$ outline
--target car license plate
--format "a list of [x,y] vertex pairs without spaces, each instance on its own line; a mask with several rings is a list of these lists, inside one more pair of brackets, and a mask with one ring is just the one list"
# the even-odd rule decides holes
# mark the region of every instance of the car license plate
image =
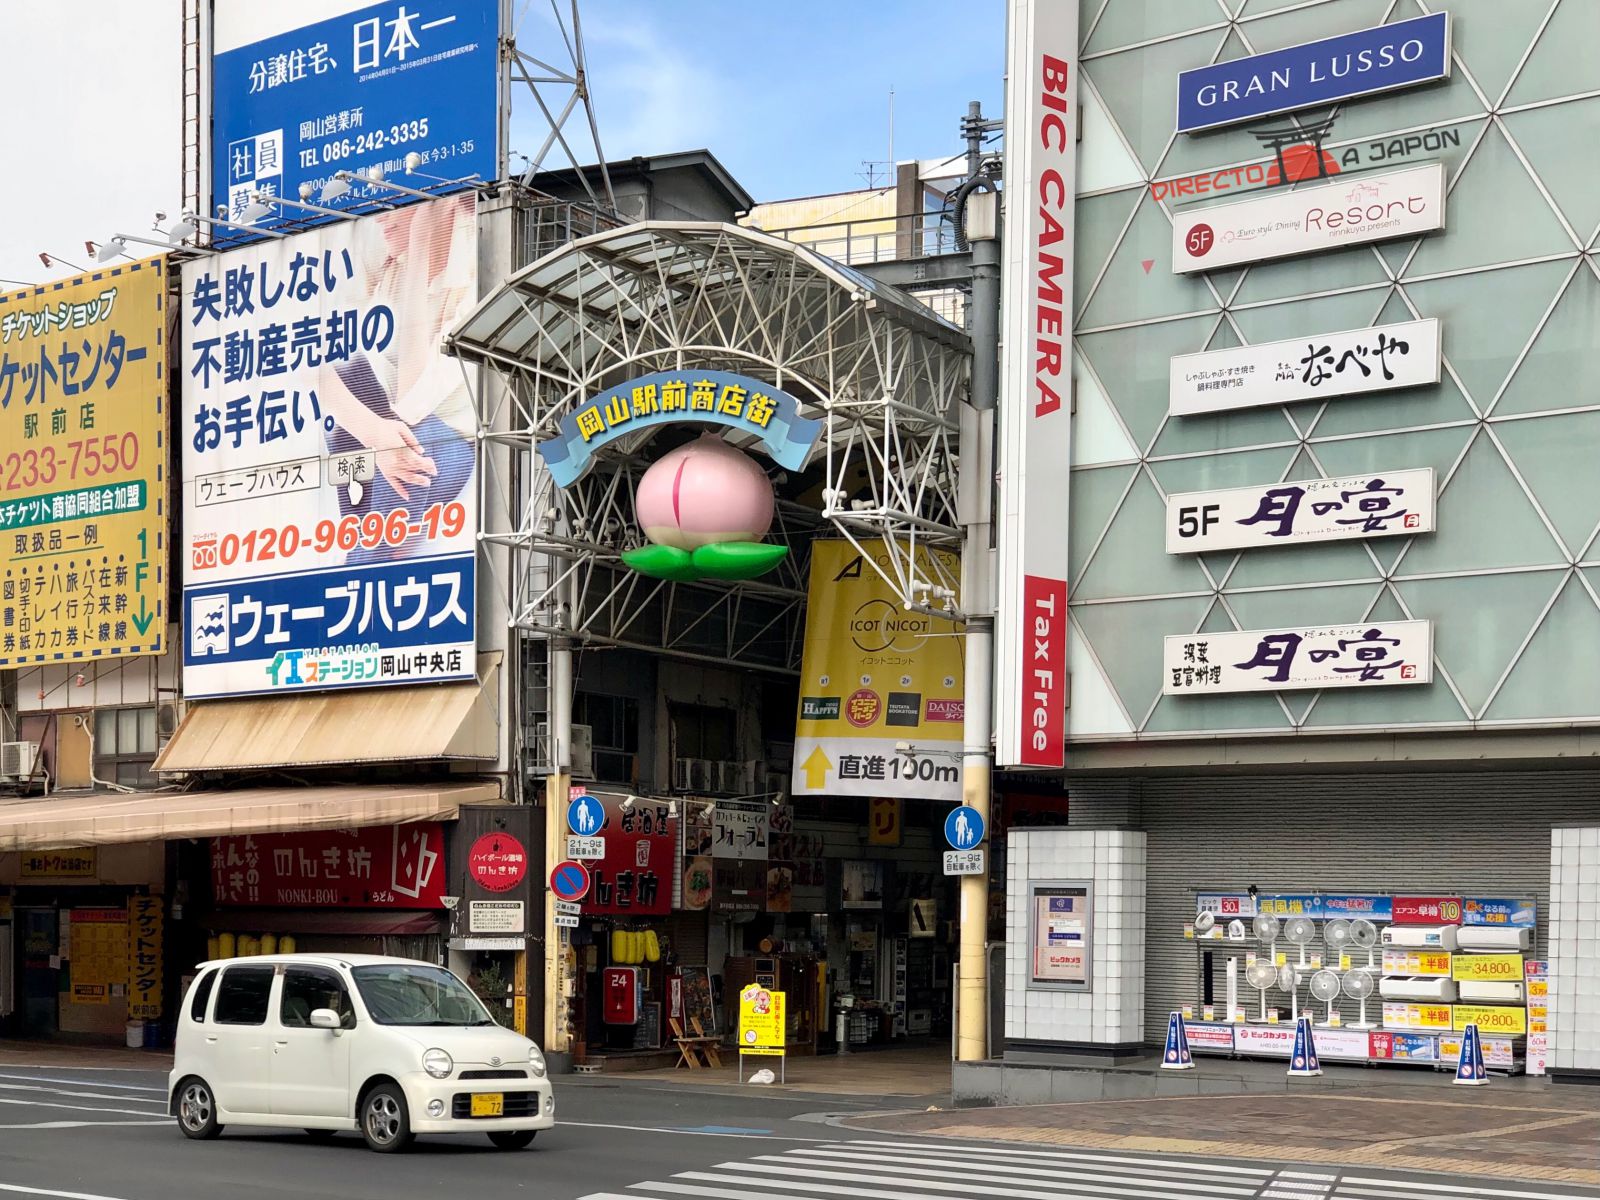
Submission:
[[470,1115],[475,1118],[484,1117],[499,1117],[503,1115],[504,1102],[502,1093],[480,1093],[471,1095],[470,1110]]

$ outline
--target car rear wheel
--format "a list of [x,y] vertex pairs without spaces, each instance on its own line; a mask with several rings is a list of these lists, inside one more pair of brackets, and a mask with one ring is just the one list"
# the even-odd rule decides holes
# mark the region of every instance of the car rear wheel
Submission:
[[501,1150],[511,1151],[524,1149],[534,1141],[537,1130],[522,1130],[518,1131],[502,1131],[492,1132],[487,1135],[495,1147]]
[[361,1128],[368,1147],[380,1153],[391,1153],[404,1150],[412,1141],[406,1100],[400,1088],[393,1084],[380,1084],[369,1092],[363,1101],[361,1111]]
[[208,1084],[202,1079],[191,1077],[182,1082],[178,1090],[177,1117],[180,1128],[187,1137],[198,1140],[210,1140],[220,1136],[224,1127],[218,1122],[216,1101]]

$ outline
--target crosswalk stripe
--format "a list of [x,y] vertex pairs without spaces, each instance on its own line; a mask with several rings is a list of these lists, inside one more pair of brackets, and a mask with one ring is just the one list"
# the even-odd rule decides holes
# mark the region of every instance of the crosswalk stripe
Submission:
[[[1181,1178],[1167,1179],[1165,1171],[1153,1172],[1114,1166],[1102,1170],[1073,1165],[1070,1174],[1043,1175],[1041,1168],[973,1159],[960,1163],[935,1162],[913,1156],[882,1154],[871,1157],[833,1154],[820,1151],[798,1151],[792,1155],[764,1156],[757,1161],[799,1162],[846,1167],[856,1171],[877,1172],[903,1171],[909,1166],[940,1167],[959,1173],[961,1180],[981,1180],[993,1183],[1014,1183],[1031,1179],[1039,1181],[1039,1186],[1058,1187],[1094,1181],[1113,1183],[1135,1183],[1145,1186],[1158,1182],[1181,1193],[1212,1197],[1252,1197],[1259,1194],[1254,1183],[1220,1182],[1205,1175],[1204,1170],[1185,1173]],[[957,1191],[960,1185],[950,1185]],[[1060,1166],[1051,1169],[1060,1172]]]
[[1221,1165],[1198,1160],[1189,1164],[1162,1160],[1127,1160],[1084,1155],[1069,1159],[1046,1159],[1031,1161],[991,1156],[976,1151],[964,1154],[953,1150],[947,1155],[901,1153],[887,1149],[867,1151],[852,1150],[853,1142],[799,1149],[791,1152],[795,1157],[843,1162],[898,1162],[950,1168],[965,1171],[981,1164],[982,1170],[1012,1173],[1029,1173],[1091,1167],[1097,1170],[1136,1172],[1142,1175],[1167,1174],[1186,1179],[1204,1177],[1225,1186],[1234,1185],[1251,1191],[1272,1174],[1269,1170],[1253,1171],[1243,1176]]
[[1102,1154],[1094,1152],[1050,1148],[968,1147],[959,1143],[937,1144],[851,1140],[824,1144],[830,1147],[855,1147],[878,1148],[893,1151],[919,1151],[967,1164],[974,1155],[1014,1160],[1052,1162],[1084,1162],[1096,1164],[1125,1164],[1143,1168],[1160,1167],[1183,1172],[1192,1171],[1202,1162],[1206,1169],[1215,1173],[1264,1180],[1275,1174],[1272,1168],[1207,1162],[1201,1160]]
[[1371,1177],[1344,1177],[1334,1193],[1336,1197],[1366,1197],[1399,1200],[1573,1200],[1577,1197],[1597,1195],[1591,1191],[1557,1193],[1503,1188],[1482,1185],[1438,1184],[1414,1180],[1386,1179]]
[[1163,1185],[1143,1185],[1129,1181],[1107,1185],[1091,1179],[1072,1179],[1048,1185],[1048,1191],[1035,1186],[995,1187],[963,1182],[954,1183],[900,1176],[868,1181],[895,1187],[848,1186],[840,1181],[860,1178],[847,1173],[810,1171],[755,1163],[719,1165],[711,1171],[683,1172],[673,1178],[719,1183],[754,1184],[771,1183],[821,1192],[828,1196],[849,1196],[872,1200],[950,1200],[954,1197],[992,1197],[1008,1200],[1196,1200],[1195,1192],[1168,1192]]

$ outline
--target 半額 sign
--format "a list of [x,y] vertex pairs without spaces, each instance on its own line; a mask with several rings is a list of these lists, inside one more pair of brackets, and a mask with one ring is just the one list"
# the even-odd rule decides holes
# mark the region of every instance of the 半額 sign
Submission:
[[[1163,694],[1183,696],[1317,688],[1373,687],[1430,683],[1432,671],[1432,624],[1427,619],[1274,630],[1167,635],[1163,643]],[[1400,901],[1395,900],[1394,916],[1400,921]]]
[[1305,480],[1244,488],[1170,495],[1167,501],[1166,552],[1186,553],[1369,538],[1431,532],[1435,526],[1434,472],[1430,467],[1350,478]]
[[1184,416],[1339,397],[1363,395],[1437,383],[1441,373],[1440,321],[1431,319],[1295,338],[1282,341],[1174,357],[1169,366],[1169,413]]
[[1203,271],[1421,234],[1445,228],[1445,164],[1438,162],[1382,173],[1344,175],[1328,183],[1286,191],[1277,190],[1225,204],[1187,209],[1176,215],[1173,228],[1173,272]]
[[1178,76],[1177,131],[1191,133],[1313,106],[1325,106],[1356,98],[1448,78],[1451,63],[1449,14],[1441,12],[1185,71]]

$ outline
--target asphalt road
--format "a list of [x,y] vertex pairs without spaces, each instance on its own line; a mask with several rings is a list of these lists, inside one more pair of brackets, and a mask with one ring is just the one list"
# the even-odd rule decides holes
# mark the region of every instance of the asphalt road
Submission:
[[288,1197],[388,1200],[409,1197],[469,1200],[518,1195],[547,1200],[966,1200],[1564,1200],[1598,1193],[1535,1186],[1229,1161],[1134,1155],[908,1137],[841,1128],[831,1119],[904,1104],[904,1100],[727,1092],[649,1081],[557,1080],[558,1124],[523,1152],[500,1152],[479,1136],[423,1138],[405,1155],[375,1156],[353,1132],[319,1144],[299,1135],[231,1128],[216,1142],[185,1140],[164,1112],[164,1075],[143,1070],[0,1067],[0,1195],[82,1200],[278,1200]]

